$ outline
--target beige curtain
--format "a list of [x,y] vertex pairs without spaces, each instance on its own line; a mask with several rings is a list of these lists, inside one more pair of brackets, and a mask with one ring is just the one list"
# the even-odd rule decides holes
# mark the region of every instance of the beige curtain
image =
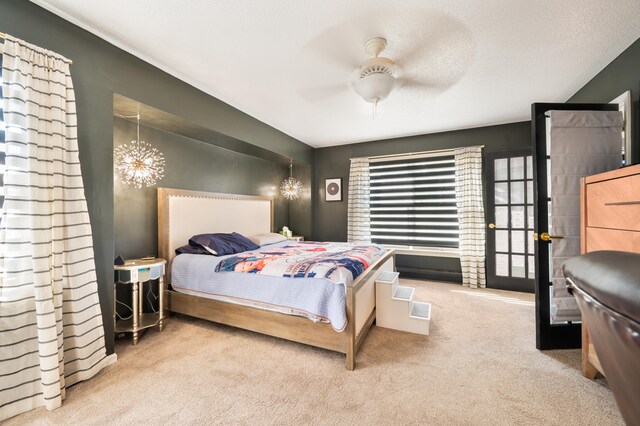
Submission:
[[369,157],[351,159],[349,179],[348,200],[348,242],[357,243],[371,241],[370,220],[370,207],[369,203],[370,197],[370,188]]
[[479,145],[473,147],[459,148],[455,149],[455,184],[456,200],[459,222],[459,241],[460,259],[463,278],[463,285],[473,288],[481,288],[486,287],[485,258],[485,221],[483,204],[482,181],[482,149]]

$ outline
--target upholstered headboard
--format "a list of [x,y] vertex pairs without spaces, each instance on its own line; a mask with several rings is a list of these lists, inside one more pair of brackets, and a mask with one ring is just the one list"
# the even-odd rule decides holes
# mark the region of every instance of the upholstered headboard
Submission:
[[158,236],[159,256],[167,260],[167,278],[170,283],[171,262],[175,256],[175,249],[187,244],[190,237],[197,234],[225,232],[237,232],[246,236],[273,231],[273,198],[269,197],[216,193],[165,188],[158,188]]

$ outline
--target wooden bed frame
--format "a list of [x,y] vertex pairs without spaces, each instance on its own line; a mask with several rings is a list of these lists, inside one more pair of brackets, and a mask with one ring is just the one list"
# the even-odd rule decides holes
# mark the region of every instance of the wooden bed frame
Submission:
[[[355,367],[355,355],[362,344],[375,318],[375,280],[381,272],[394,270],[394,250],[389,250],[351,283],[346,287],[346,304],[347,326],[345,332],[336,332],[328,323],[315,323],[306,318],[269,311],[253,307],[179,293],[172,290],[164,290],[164,308],[168,311],[187,315],[346,354],[346,368],[352,371]],[[253,235],[263,232],[273,232],[273,197],[265,197],[214,193],[162,188],[158,188],[158,220],[159,256],[167,261],[167,283],[171,283],[171,262],[175,256],[175,249],[186,243],[190,236],[202,233],[225,232],[237,232],[247,235]]]

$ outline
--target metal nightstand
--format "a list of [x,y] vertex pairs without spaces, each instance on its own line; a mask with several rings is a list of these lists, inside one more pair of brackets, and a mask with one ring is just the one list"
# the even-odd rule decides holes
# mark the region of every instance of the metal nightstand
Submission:
[[[133,332],[133,344],[136,345],[140,336],[139,332],[144,329],[158,325],[161,332],[163,328],[164,317],[163,306],[164,278],[166,260],[159,258],[152,259],[132,259],[125,261],[125,265],[114,265],[115,274],[114,293],[114,313],[115,333],[129,332]],[[131,317],[124,319],[119,319],[116,310],[117,301],[116,288],[118,284],[131,284],[132,292],[132,296]],[[158,280],[158,290],[159,306],[157,312],[143,312],[144,290],[144,283],[152,280]]]

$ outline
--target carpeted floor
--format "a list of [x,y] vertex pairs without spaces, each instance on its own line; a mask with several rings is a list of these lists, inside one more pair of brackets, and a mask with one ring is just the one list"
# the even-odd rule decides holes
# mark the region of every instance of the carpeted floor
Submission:
[[539,352],[535,347],[533,295],[490,290],[465,290],[462,286],[422,281],[402,280],[406,284],[416,286],[417,299],[433,303],[431,334],[427,337],[373,327],[358,355],[356,371],[345,371],[343,355],[249,332],[181,316],[171,317],[162,333],[150,329],[135,348],[128,337],[116,342],[118,361],[91,380],[72,387],[62,407],[52,412],[41,408],[10,419],[5,425],[32,424],[342,424],[499,425],[614,425],[623,423],[611,392],[602,378],[591,382],[580,375],[580,350]]

